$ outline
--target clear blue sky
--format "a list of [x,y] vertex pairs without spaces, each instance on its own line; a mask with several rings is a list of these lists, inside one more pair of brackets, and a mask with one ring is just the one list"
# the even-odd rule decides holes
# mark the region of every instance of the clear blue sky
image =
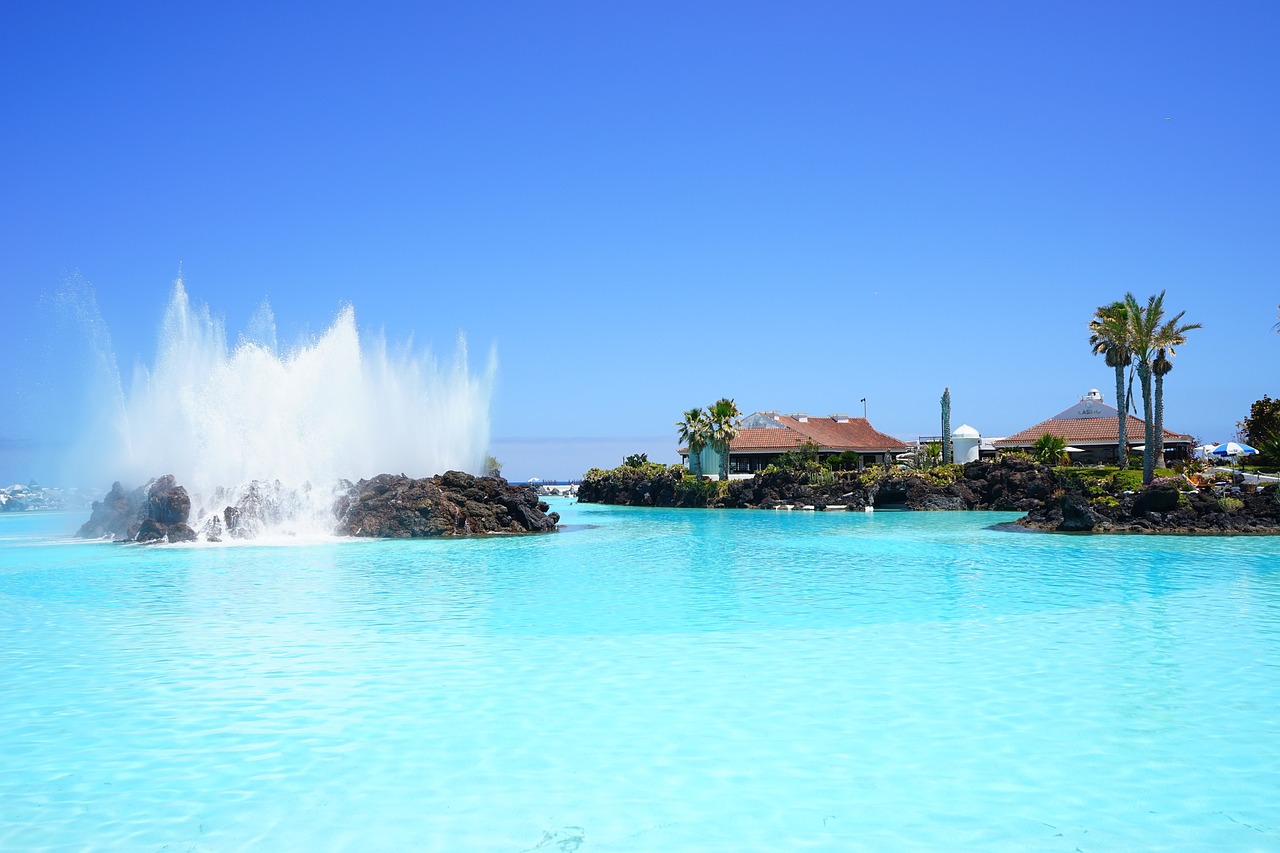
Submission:
[[0,482],[35,476],[78,425],[71,376],[84,350],[54,316],[50,298],[76,273],[94,287],[122,367],[152,360],[161,313],[180,265],[192,296],[222,314],[234,335],[266,296],[287,340],[324,329],[348,302],[362,326],[449,352],[463,330],[478,365],[493,344],[502,363],[492,408],[493,443],[511,478],[575,476],[633,450],[674,462],[674,423],[685,409],[731,395],[743,409],[862,414],[862,397],[877,428],[907,438],[938,430],[938,397],[950,385],[954,416],[990,435],[1010,434],[1064,408],[1093,385],[1113,397],[1110,372],[1085,344],[1092,311],[1132,289],[1140,298],[1166,288],[1169,306],[1202,323],[1168,377],[1166,424],[1208,440],[1225,440],[1261,394],[1279,395],[1280,336],[1271,331],[1280,301],[1280,113],[1278,106],[1280,7],[1273,3],[780,3],[296,4],[65,4],[14,2],[0,8],[0,341]]

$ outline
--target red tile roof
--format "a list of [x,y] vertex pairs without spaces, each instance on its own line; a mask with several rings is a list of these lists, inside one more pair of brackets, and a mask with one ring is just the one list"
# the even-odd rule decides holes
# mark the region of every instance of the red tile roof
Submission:
[[894,437],[877,431],[863,418],[849,418],[843,423],[828,417],[811,418],[803,422],[791,416],[777,415],[773,418],[780,426],[776,428],[742,429],[730,445],[730,453],[763,452],[783,452],[796,449],[806,438],[817,443],[822,450],[833,452],[857,451],[866,452],[902,451],[908,449],[908,444]]
[[[1070,445],[1099,444],[1115,444],[1118,440],[1118,418],[1113,417],[1104,418],[1048,419],[1013,435],[993,442],[996,447],[1030,446],[1043,435],[1048,434],[1061,437]],[[1142,443],[1144,439],[1145,422],[1133,415],[1127,415],[1127,438],[1132,443]],[[1163,432],[1165,442],[1190,442],[1194,440],[1191,436],[1177,433],[1165,428]]]

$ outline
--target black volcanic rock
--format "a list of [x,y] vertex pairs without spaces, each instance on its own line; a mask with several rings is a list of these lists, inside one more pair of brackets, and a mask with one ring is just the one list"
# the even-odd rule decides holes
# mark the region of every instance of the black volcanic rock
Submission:
[[547,507],[531,489],[510,486],[504,478],[478,477],[461,472],[452,471],[430,478],[414,479],[406,476],[385,474],[356,483],[336,502],[337,533],[341,535],[387,538],[417,538],[512,533],[536,533],[554,531],[559,521],[558,513],[546,513]]
[[77,536],[81,538],[103,538],[109,536],[121,541],[153,542],[165,540],[174,541],[190,541],[195,535],[187,523],[190,515],[191,502],[185,488],[176,484],[174,476],[167,474],[127,493],[119,482],[115,483],[103,500],[94,502],[90,519],[79,529]]
[[[385,474],[353,485],[343,480],[335,507],[339,535],[398,538],[544,532],[555,530],[560,517],[530,489],[510,486],[504,479],[450,472],[433,478],[418,479]],[[225,536],[248,539],[285,519],[300,494],[275,482],[253,481],[235,503],[206,518],[199,534],[189,524],[191,501],[184,487],[176,484],[172,475],[166,475],[128,492],[117,482],[102,502],[95,502],[92,515],[77,534],[83,538],[100,538],[110,535],[121,541],[150,543],[195,541],[202,532],[207,542],[218,542]]]
[[[1090,501],[1078,493],[1068,493],[1042,504],[1016,523],[1027,528],[1052,531],[1090,530],[1094,532],[1175,534],[1280,534],[1280,492],[1275,485],[1237,490],[1226,488],[1183,493],[1171,485],[1156,484],[1133,495],[1110,495]],[[1086,514],[1095,523],[1086,527]]]
[[95,539],[109,537],[124,538],[131,526],[137,525],[146,518],[146,491],[141,487],[127,492],[117,480],[102,501],[94,501],[90,518],[77,532],[78,538]]

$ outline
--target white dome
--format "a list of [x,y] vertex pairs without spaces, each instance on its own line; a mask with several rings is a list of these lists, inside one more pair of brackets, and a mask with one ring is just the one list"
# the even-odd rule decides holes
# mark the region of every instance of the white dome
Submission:
[[980,438],[980,433],[974,428],[967,424],[962,424],[952,432],[952,438],[964,438],[975,439]]

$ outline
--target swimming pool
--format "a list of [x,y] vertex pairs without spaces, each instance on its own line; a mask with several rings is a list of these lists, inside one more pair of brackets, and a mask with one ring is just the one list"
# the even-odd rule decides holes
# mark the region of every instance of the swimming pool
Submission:
[[67,541],[81,516],[0,516],[0,849],[387,849],[549,851],[952,849],[1125,850],[1280,849],[1280,538],[1047,536],[990,529],[1017,516],[991,513],[833,513],[649,510],[554,502],[567,528],[549,536],[478,540],[143,547]]

